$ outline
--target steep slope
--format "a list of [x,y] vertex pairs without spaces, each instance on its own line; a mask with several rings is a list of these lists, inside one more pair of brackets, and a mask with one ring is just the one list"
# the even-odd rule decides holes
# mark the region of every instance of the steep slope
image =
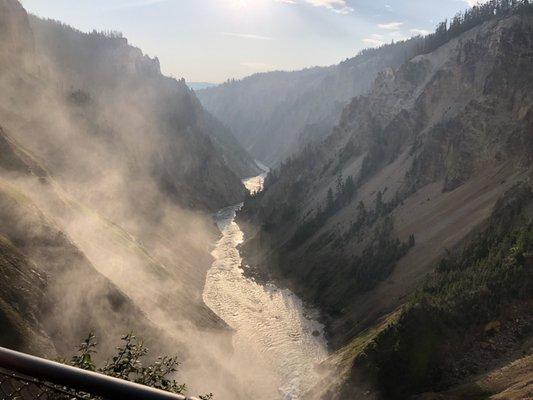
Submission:
[[[137,158],[136,163],[144,162],[143,168],[149,168],[162,189],[175,196],[186,206],[207,207],[213,210],[237,202],[244,192],[238,177],[228,169],[225,159],[243,176],[253,175],[255,166],[251,160],[244,158],[244,151],[231,152],[236,147],[229,132],[207,114],[183,80],[179,81],[165,77],[161,74],[158,60],[147,57],[138,49],[128,45],[127,40],[116,34],[82,33],[56,22],[40,20],[32,17],[30,23],[36,39],[36,46],[41,72],[56,80],[68,101],[77,108],[76,114],[89,120],[81,121],[92,131],[108,131],[107,139],[121,140]],[[151,143],[146,143],[148,131]],[[138,115],[135,119],[130,118],[132,114]],[[233,148],[226,143],[232,143]]]
[[[231,354],[230,333],[224,322],[205,306],[201,297],[206,274],[202,264],[210,261],[207,253],[210,244],[203,242],[195,248],[176,237],[171,244],[161,228],[150,227],[155,235],[157,258],[148,252],[142,243],[125,230],[74,199],[60,187],[36,161],[34,157],[1,131],[0,176],[0,212],[2,219],[0,226],[0,268],[6,278],[0,286],[0,318],[3,323],[0,345],[51,358],[70,355],[88,332],[95,332],[100,343],[98,357],[105,357],[114,352],[118,339],[126,332],[133,331],[143,338],[145,344],[155,352],[179,355],[183,370],[179,373],[195,391],[215,390],[222,397],[247,398],[246,389],[238,386],[234,370],[219,363]],[[192,239],[215,241],[217,236],[206,238],[200,229],[210,232],[209,220],[200,216],[186,218],[181,214],[179,224],[185,224]],[[183,254],[189,255],[176,263],[176,258]],[[59,229],[63,226],[69,235]],[[168,234],[177,234],[175,229]]]
[[233,135],[230,130],[217,119],[213,117],[209,114],[205,113],[205,119],[206,123],[209,127],[208,129],[211,139],[217,148],[227,166],[236,174],[241,178],[247,178],[256,176],[263,172],[261,169],[246,150],[245,150]]
[[0,34],[2,38],[2,46],[0,46],[0,60],[4,61],[15,62],[26,67],[31,63],[33,55],[34,43],[34,39],[32,33],[27,29],[28,23],[28,16],[18,1],[2,0],[0,3]]
[[[248,264],[259,267],[255,273],[276,278],[322,309],[329,329],[332,347],[339,349],[339,360],[346,362],[350,371],[356,354],[368,354],[367,346],[374,348],[381,331],[390,332],[399,329],[389,315],[399,309],[447,251],[469,240],[471,233],[488,219],[499,199],[519,182],[531,182],[533,114],[532,81],[533,18],[530,5],[523,4],[512,10],[492,9],[493,5],[483,6],[484,18],[464,33],[444,32],[447,39],[430,51],[415,57],[396,69],[388,69],[380,74],[368,94],[354,99],[343,112],[340,122],[326,140],[318,146],[310,146],[269,175],[264,192],[247,200],[241,219],[249,238],[244,248]],[[388,391],[384,375],[378,375],[377,386],[391,398],[405,398],[423,388],[418,383],[408,387],[399,385],[397,391]],[[408,370],[404,364],[390,362],[390,372]],[[475,265],[482,258],[467,261]],[[369,363],[369,369],[378,368],[375,363]],[[383,356],[384,364],[391,360]]]
[[[161,76],[157,61],[144,56],[141,51],[128,45],[126,40],[114,34],[85,34],[54,22],[30,19],[16,0],[2,0],[2,26],[10,40],[0,42],[0,82],[0,173],[2,274],[10,279],[0,286],[2,344],[47,356],[68,355],[90,331],[98,331],[102,357],[112,351],[120,335],[133,329],[153,350],[181,356],[183,379],[198,393],[214,390],[223,397],[244,398],[245,389],[237,386],[234,371],[217,361],[229,354],[230,330],[202,301],[206,272],[212,264],[211,248],[220,234],[210,215],[215,209],[242,201],[244,189],[239,177],[228,167],[230,156],[225,160],[217,140],[231,148],[231,135],[204,110],[186,83]],[[11,51],[20,49],[21,58]]]
[[[531,251],[533,247],[533,192],[531,186],[520,184],[506,192],[496,204],[488,220],[483,222],[460,246],[451,250],[434,266],[435,270],[424,283],[407,298],[403,307],[392,316],[387,316],[380,326],[356,336],[333,357],[341,371],[345,368],[349,384],[343,383],[333,391],[349,398],[361,396],[361,381],[366,382],[366,389],[385,398],[404,399],[415,393],[446,390],[440,394],[423,394],[420,398],[464,399],[479,398],[524,399],[533,392],[530,379],[531,368],[533,315],[532,306],[533,275],[531,271]],[[331,391],[333,381],[340,382],[335,379],[326,384]]]
[[420,43],[420,38],[407,41],[385,46],[379,49],[370,49],[337,65],[325,68],[313,68],[291,72],[276,72],[257,74],[239,81],[230,81],[216,87],[197,91],[197,95],[205,107],[232,130],[239,141],[254,157],[271,166],[276,165],[297,151],[303,144],[324,138],[339,119],[342,110],[352,97],[367,92],[378,72],[389,67],[396,67],[412,56]]
[[[2,174],[0,185],[0,238],[2,274],[5,278],[0,289],[2,308],[2,318],[5,322],[2,331],[2,344],[17,349],[50,356],[70,353],[88,332],[93,331],[102,336],[103,351],[110,352],[115,347],[114,339],[129,329],[146,332],[153,338],[162,336],[140,309],[108,280],[98,273],[85,256],[75,245],[23,192],[8,182],[14,177],[38,180],[40,187],[44,189],[49,178],[45,171],[16,146],[0,128],[0,170]],[[153,345],[157,342],[148,338]]]
[[0,240],[0,269],[4,277],[1,288],[2,296],[0,300],[0,321],[2,328],[0,335],[0,343],[5,347],[22,350],[35,354],[43,354],[50,357],[55,355],[55,350],[51,341],[43,332],[37,321],[36,315],[38,311],[36,306],[41,303],[44,296],[44,288],[46,284],[45,275],[20,253],[6,237],[2,236]]
[[[149,271],[171,269],[176,285],[180,282],[185,301],[175,301],[174,313],[179,317],[203,325],[219,326],[219,322],[203,304],[201,295],[205,273],[211,264],[210,245],[216,238],[217,230],[206,211],[239,201],[242,186],[238,178],[225,167],[208,137],[201,129],[203,110],[184,85],[162,77],[152,61],[120,40],[96,35],[92,39],[78,32],[52,24],[52,29],[62,29],[74,36],[67,43],[55,42],[71,63],[66,65],[33,51],[33,47],[25,50],[27,58],[34,61],[27,70],[16,57],[4,60],[0,83],[3,95],[0,107],[0,118],[11,138],[4,135],[2,162],[8,168],[15,166],[31,175],[10,175],[9,180],[73,238],[100,271],[126,289],[128,273],[135,282],[146,272],[154,281],[165,280],[170,284],[162,296],[175,297],[169,279],[153,275]],[[19,21],[23,8],[16,2],[6,2],[17,11],[13,16],[20,23],[12,34],[15,41],[19,38],[24,45],[33,34],[27,18]],[[77,75],[77,83],[93,90],[93,94],[79,89],[63,89]],[[55,178],[40,188],[38,181],[50,174]],[[17,161],[9,147],[14,144],[23,161]],[[133,68],[130,74],[120,74],[125,64]],[[102,66],[90,65],[90,60],[99,58]],[[197,210],[192,212],[183,208],[189,204]],[[89,57],[76,65],[76,58]],[[219,182],[209,187],[212,178]],[[156,119],[163,114],[162,121]]]

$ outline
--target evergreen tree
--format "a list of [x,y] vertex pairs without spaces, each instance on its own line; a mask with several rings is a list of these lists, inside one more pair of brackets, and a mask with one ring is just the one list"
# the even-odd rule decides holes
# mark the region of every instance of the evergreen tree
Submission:
[[331,188],[329,188],[327,194],[326,208],[327,210],[331,210],[333,208],[334,204],[334,199],[333,192]]
[[356,220],[358,225],[362,225],[366,223],[368,215],[368,214],[363,201],[360,201],[357,207],[357,220]]
[[354,181],[353,176],[349,176],[346,180],[344,184],[344,193],[343,193],[346,203],[349,203],[352,199],[356,191],[356,186]]
[[381,191],[378,191],[375,202],[375,211],[378,216],[382,214],[384,210],[383,195]]
[[415,238],[414,234],[411,234],[409,237],[409,239],[408,244],[409,248],[414,247],[415,243],[416,245]]
[[340,197],[344,191],[344,183],[342,173],[339,173],[337,177],[337,197]]

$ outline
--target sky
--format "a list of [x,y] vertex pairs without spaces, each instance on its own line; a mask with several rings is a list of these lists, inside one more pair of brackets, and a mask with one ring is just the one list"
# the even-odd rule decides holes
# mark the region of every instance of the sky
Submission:
[[189,82],[203,82],[220,83],[232,78],[238,79],[259,72],[274,70],[295,70],[318,65],[331,65],[354,56],[362,49],[430,32],[440,20],[454,16],[477,0],[21,0],[26,9],[37,16],[56,19],[83,31],[102,30],[120,31],[127,37],[130,43],[140,48],[148,55],[159,58],[164,73],[177,78],[184,78]]

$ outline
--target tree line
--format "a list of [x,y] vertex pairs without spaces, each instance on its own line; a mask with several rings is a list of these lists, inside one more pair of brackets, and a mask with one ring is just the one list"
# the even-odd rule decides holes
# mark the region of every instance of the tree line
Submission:
[[420,45],[418,52],[420,54],[425,54],[433,51],[450,40],[479,25],[494,18],[502,18],[516,13],[529,12],[533,11],[533,2],[530,0],[491,0],[482,4],[478,4],[467,10],[459,13],[449,21],[446,19],[437,25],[435,32],[424,37]]

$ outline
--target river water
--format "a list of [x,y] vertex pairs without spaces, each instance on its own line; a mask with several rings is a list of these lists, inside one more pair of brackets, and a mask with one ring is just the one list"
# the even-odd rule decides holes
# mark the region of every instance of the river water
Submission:
[[[213,255],[215,260],[207,276],[204,294],[204,302],[234,330],[233,341],[234,352],[232,361],[243,364],[243,375],[254,394],[254,398],[291,400],[302,399],[303,394],[314,385],[319,377],[316,366],[328,356],[323,325],[312,319],[313,312],[305,309],[300,299],[289,290],[281,290],[271,284],[261,285],[244,276],[241,266],[241,258],[237,247],[243,240],[243,233],[235,221],[235,216],[242,204],[220,210],[216,217],[218,226],[222,233],[222,237],[216,245]],[[244,181],[250,192],[261,190],[265,174]]]

